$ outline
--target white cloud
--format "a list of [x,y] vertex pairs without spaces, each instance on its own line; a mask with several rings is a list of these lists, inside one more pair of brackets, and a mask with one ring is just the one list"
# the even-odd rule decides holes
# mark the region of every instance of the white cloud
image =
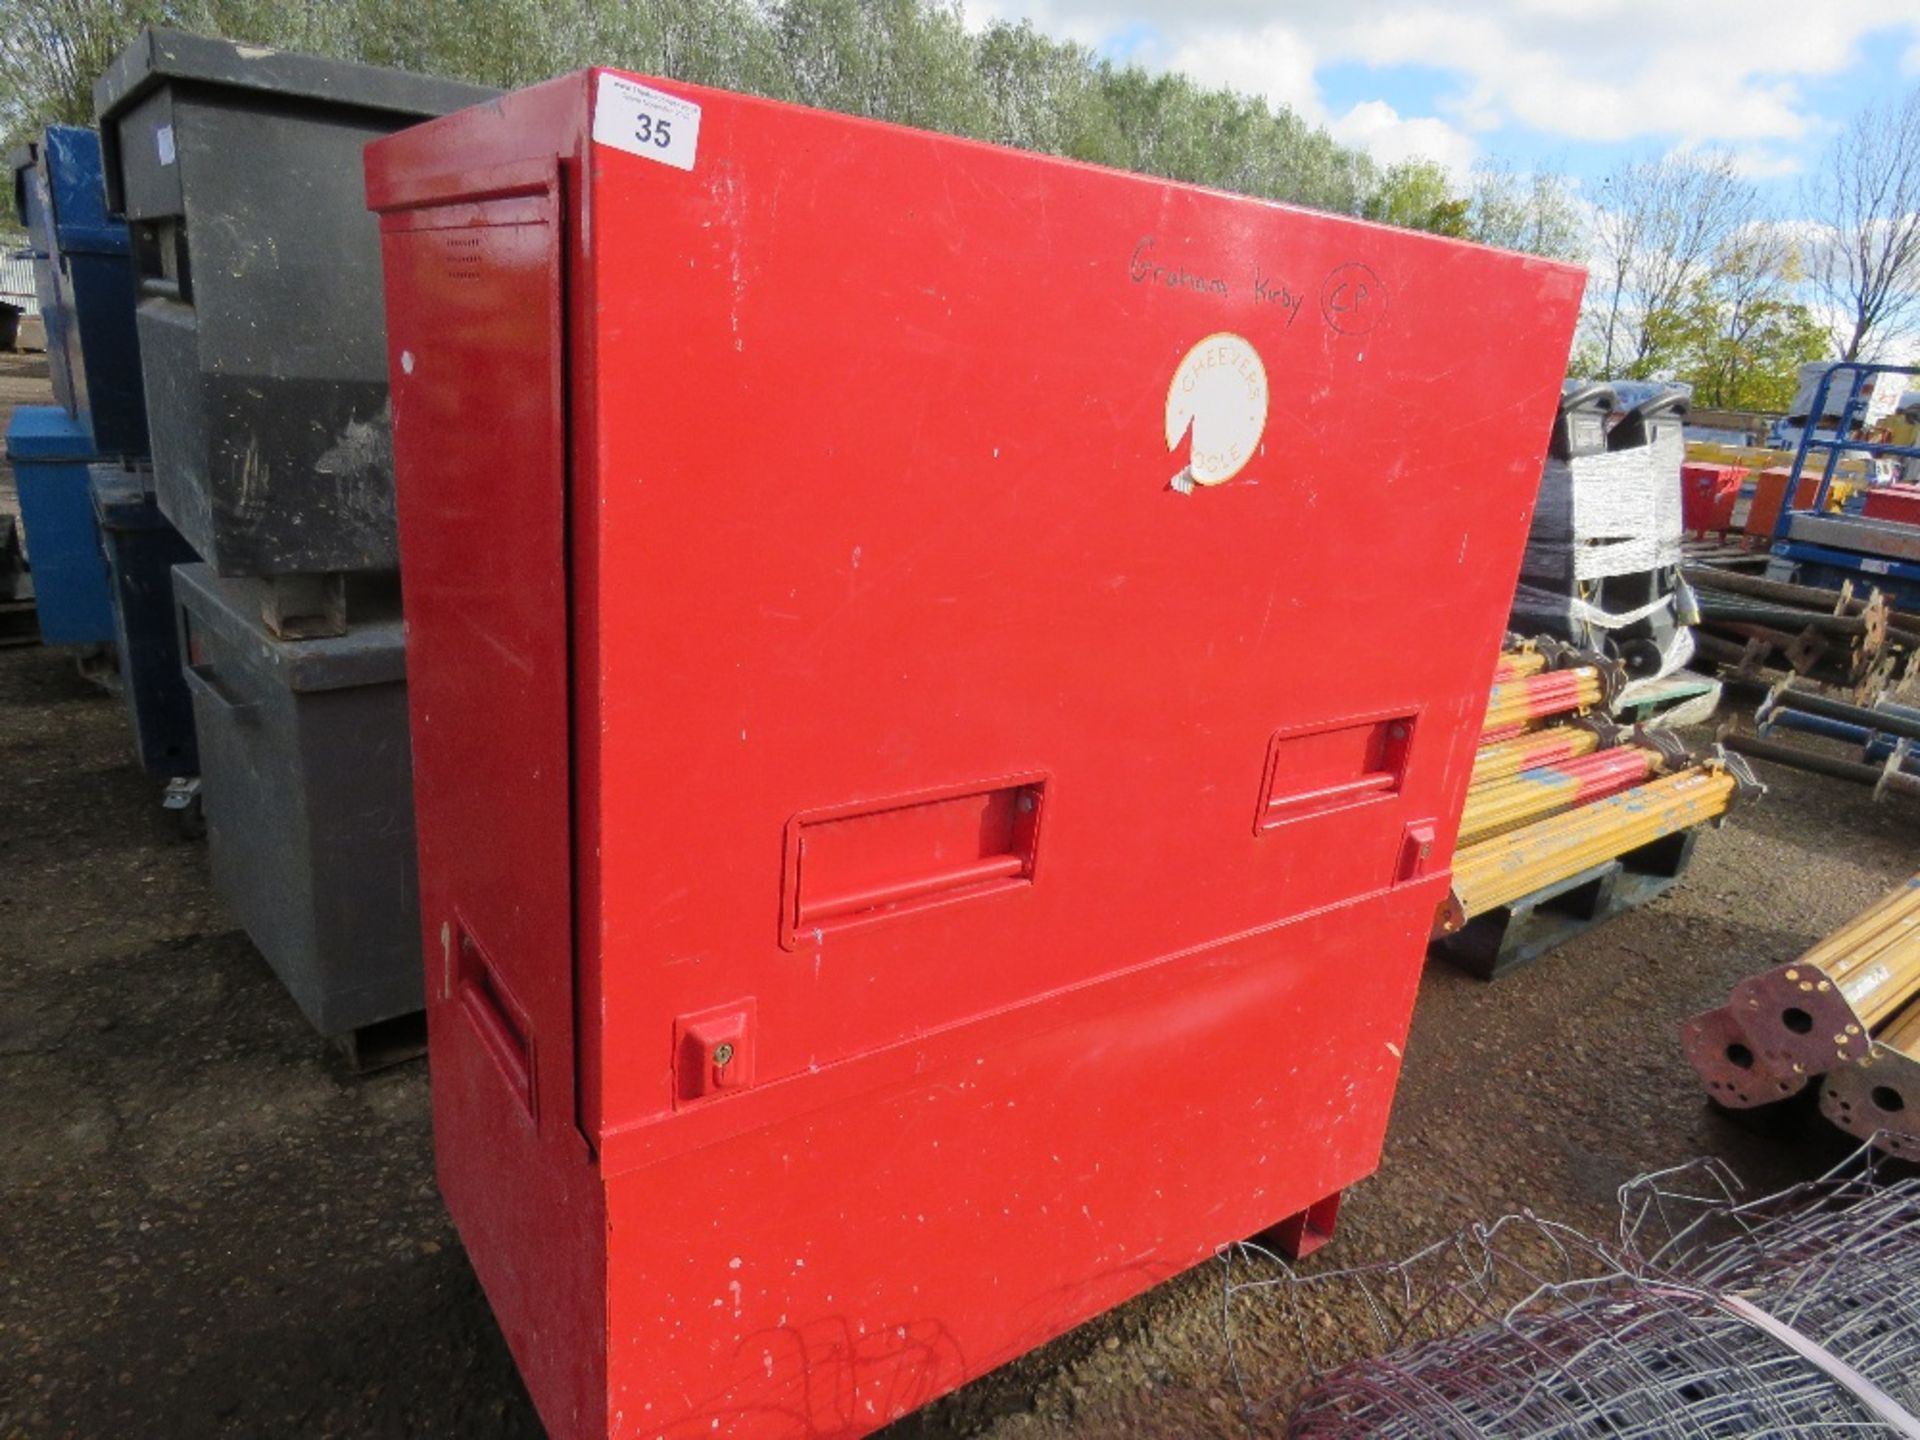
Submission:
[[1383,100],[1362,101],[1337,117],[1327,110],[1316,79],[1317,55],[1295,29],[1271,23],[1246,34],[1221,30],[1193,36],[1163,57],[1165,67],[1187,73],[1203,83],[1225,86],[1287,107],[1314,123],[1326,126],[1338,141],[1363,149],[1385,165],[1419,156],[1438,162],[1452,174],[1464,179],[1478,151],[1474,141],[1448,120],[1431,116],[1405,117]]
[[1444,120],[1434,117],[1402,117],[1394,108],[1381,100],[1358,103],[1328,127],[1336,140],[1365,150],[1386,166],[1415,157],[1434,160],[1458,180],[1464,180],[1472,166],[1478,147],[1473,139]]
[[1207,84],[1220,85],[1288,107],[1317,124],[1328,121],[1315,79],[1316,53],[1296,31],[1278,24],[1265,26],[1249,33],[1218,30],[1195,33],[1164,59],[1165,68],[1182,71]]
[[1735,172],[1747,178],[1763,180],[1793,176],[1804,168],[1799,157],[1763,146],[1738,147],[1729,152]]
[[1287,102],[1315,120],[1327,119],[1312,77],[1326,65],[1419,66],[1449,74],[1458,88],[1437,106],[1458,127],[1479,132],[1514,122],[1571,140],[1619,142],[1667,136],[1685,143],[1776,147],[1801,141],[1820,125],[1802,85],[1848,68],[1866,44],[1901,46],[1910,69],[1920,72],[1920,0],[1878,0],[1869,6],[1809,6],[1802,0],[1608,0],[1296,0],[1278,8],[1271,0],[967,0],[979,12],[1029,18],[1058,34],[1112,34],[1128,26],[1149,25],[1163,40],[1140,55],[1145,64],[1191,69],[1196,75]]
[[[1805,168],[1801,156],[1775,145],[1765,144],[1731,146],[1719,145],[1711,147],[1711,153],[1724,156],[1730,163],[1734,173],[1750,180],[1778,179],[1798,174]],[[1691,143],[1683,143],[1673,147],[1667,152],[1668,158],[1682,158],[1700,154],[1704,147]]]

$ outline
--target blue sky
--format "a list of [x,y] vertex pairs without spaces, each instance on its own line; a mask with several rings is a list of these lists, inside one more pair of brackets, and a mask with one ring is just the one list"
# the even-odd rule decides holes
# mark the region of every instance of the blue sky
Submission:
[[1175,69],[1287,104],[1384,161],[1425,153],[1462,175],[1479,159],[1559,169],[1589,185],[1623,160],[1688,147],[1723,147],[1788,212],[1797,175],[1815,160],[1836,129],[1868,102],[1920,84],[1920,0],[1453,0],[963,0],[970,22],[1017,18],[1152,69]]

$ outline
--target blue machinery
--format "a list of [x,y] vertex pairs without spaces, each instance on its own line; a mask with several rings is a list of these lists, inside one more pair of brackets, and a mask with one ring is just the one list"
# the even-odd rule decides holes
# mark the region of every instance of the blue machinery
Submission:
[[[1920,376],[1920,367],[1843,361],[1834,363],[1821,378],[1803,430],[1775,529],[1769,573],[1771,578],[1791,579],[1835,589],[1851,579],[1882,588],[1901,608],[1920,609],[1920,526],[1854,514],[1828,514],[1827,502],[1843,453],[1920,459],[1920,447],[1848,439],[1867,414],[1867,386],[1880,375]],[[1811,455],[1821,451],[1819,486],[1808,508],[1793,504]],[[1818,433],[1837,384],[1846,386],[1846,398],[1830,437]]]

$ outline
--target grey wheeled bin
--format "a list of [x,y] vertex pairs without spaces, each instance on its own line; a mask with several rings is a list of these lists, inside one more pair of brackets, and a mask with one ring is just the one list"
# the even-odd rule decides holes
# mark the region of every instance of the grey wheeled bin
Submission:
[[288,641],[273,636],[260,618],[260,582],[220,578],[205,564],[177,566],[173,586],[181,610],[182,650],[198,735],[206,831],[215,890],[318,1031],[345,1044],[362,1065],[417,1044],[417,1018],[424,1003],[402,624],[398,617],[357,625],[347,636]]
[[200,557],[223,576],[267,577],[268,623],[286,637],[342,633],[357,599],[348,576],[397,569],[378,226],[364,204],[362,150],[370,140],[495,95],[483,87],[163,30],[147,30],[116,58],[94,87],[109,208],[129,223],[138,280],[138,325],[159,506]]

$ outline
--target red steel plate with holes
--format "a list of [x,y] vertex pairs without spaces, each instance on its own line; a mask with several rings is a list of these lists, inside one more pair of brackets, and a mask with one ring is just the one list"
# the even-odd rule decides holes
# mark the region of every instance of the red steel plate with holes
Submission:
[[382,213],[440,1173],[448,1204],[545,1423],[556,1435],[858,1435],[1241,1238],[1322,1203],[1376,1164],[1429,921],[1446,874],[1580,290],[1570,268],[1340,219],[682,85],[587,72],[406,132],[368,150],[369,201]]

